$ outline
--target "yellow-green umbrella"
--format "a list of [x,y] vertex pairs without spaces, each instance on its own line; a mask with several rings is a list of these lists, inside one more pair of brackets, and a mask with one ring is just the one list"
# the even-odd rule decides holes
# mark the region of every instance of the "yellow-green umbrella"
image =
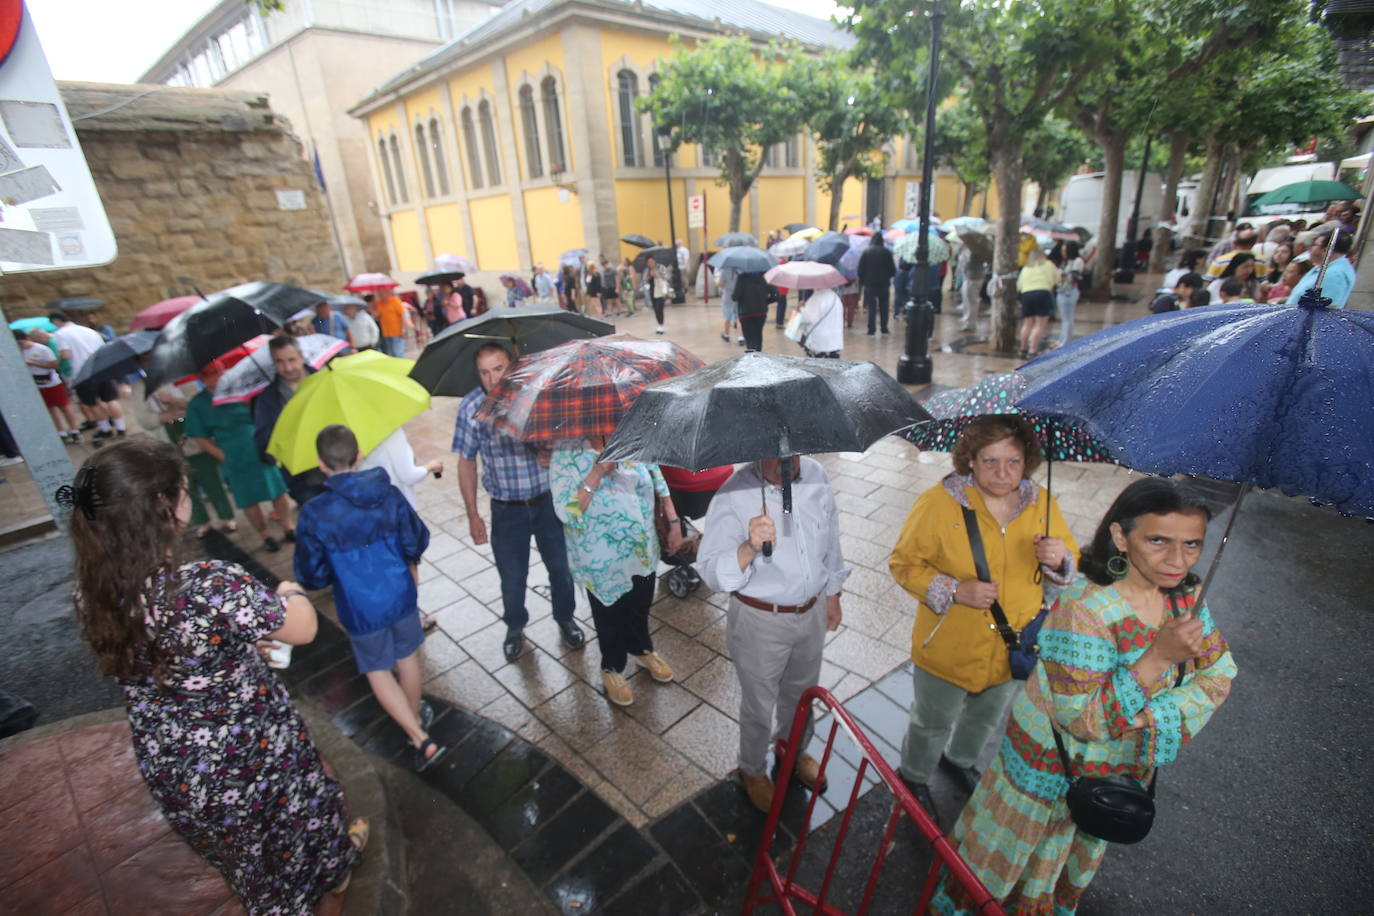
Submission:
[[808,241],[812,240],[824,234],[824,231],[815,227],[808,227],[795,232],[790,235],[788,239],[800,239]]
[[332,360],[326,367],[305,378],[285,406],[273,429],[267,450],[294,475],[318,466],[315,438],[327,425],[338,424],[348,426],[358,439],[361,454],[366,454],[407,421],[430,407],[430,393],[408,375],[415,361],[386,356],[376,351],[366,351]]

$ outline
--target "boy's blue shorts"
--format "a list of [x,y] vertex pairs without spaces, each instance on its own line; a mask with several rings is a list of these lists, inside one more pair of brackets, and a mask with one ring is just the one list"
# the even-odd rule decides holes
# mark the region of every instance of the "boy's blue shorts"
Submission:
[[425,639],[418,609],[388,627],[365,634],[350,634],[349,638],[360,673],[379,671],[388,671],[395,667],[397,661],[408,657],[416,652]]

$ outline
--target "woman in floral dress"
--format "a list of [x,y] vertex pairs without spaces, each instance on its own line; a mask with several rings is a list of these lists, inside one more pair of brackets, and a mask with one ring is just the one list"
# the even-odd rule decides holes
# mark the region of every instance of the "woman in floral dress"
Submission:
[[549,464],[550,485],[555,511],[564,524],[569,565],[574,578],[587,589],[602,656],[602,677],[608,700],[623,707],[633,703],[633,693],[623,675],[630,654],[661,684],[671,681],[674,673],[666,661],[654,650],[647,620],[654,596],[660,548],[655,522],[655,500],[662,500],[669,520],[669,551],[675,553],[681,541],[678,517],[662,475],[656,465],[626,462],[597,463],[596,457],[606,444],[603,436],[555,448]]
[[[1197,602],[1197,578],[1190,570],[1199,557],[1210,511],[1192,488],[1165,478],[1145,478],[1128,486],[1111,506],[1081,558],[1082,576],[1067,587],[1047,617],[1039,638],[1041,661],[1015,703],[1000,751],[953,829],[959,853],[1009,914],[1072,915],[1106,853],[1107,842],[1077,829],[1065,802],[1068,785],[1051,728],[1062,737],[1074,777],[1128,775],[1147,785],[1155,769],[1173,762],[1226,698],[1237,668],[1207,606]],[[974,914],[975,904],[946,873],[932,901],[933,913]]]
[[171,443],[134,437],[94,453],[78,473],[70,497],[78,583],[77,605],[84,633],[106,675],[117,677],[123,689],[139,769],[167,819],[195,850],[219,870],[250,914],[307,914],[331,891],[342,891],[367,837],[366,822],[348,824],[341,785],[325,768],[306,725],[257,648],[259,639],[303,645],[317,632],[314,608],[296,583],[282,582],[275,594],[237,565],[210,561],[184,562],[178,550],[191,514],[184,465]]

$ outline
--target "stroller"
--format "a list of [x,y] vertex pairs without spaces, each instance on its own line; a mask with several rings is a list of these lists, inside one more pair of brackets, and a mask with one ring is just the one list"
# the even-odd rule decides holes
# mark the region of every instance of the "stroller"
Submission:
[[701,585],[701,578],[692,565],[696,558],[701,532],[688,520],[704,518],[711,499],[715,493],[733,474],[733,466],[725,466],[694,473],[677,468],[660,466],[678,514],[684,541],[676,555],[667,553],[666,517],[660,517],[661,560],[674,568],[663,576],[670,594],[677,598],[684,598]]

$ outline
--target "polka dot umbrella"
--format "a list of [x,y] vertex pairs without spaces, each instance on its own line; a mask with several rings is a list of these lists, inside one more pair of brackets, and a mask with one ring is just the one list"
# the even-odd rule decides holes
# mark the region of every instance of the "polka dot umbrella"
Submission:
[[[1020,373],[1010,372],[990,376],[973,385],[942,392],[926,400],[923,405],[935,419],[911,428],[904,433],[905,437],[923,451],[952,451],[960,433],[978,416],[1023,413],[1014,406],[1017,399],[1028,388],[1028,382]],[[1114,461],[1106,447],[1078,427],[1053,417],[1027,414],[1047,461],[1064,461],[1110,463]]]

